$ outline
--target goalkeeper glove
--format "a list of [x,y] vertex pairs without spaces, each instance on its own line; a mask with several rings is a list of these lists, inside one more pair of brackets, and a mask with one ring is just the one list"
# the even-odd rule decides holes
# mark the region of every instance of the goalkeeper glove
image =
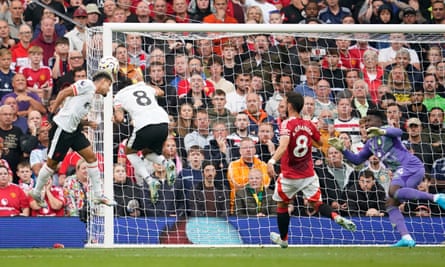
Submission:
[[343,141],[338,138],[329,138],[328,140],[328,144],[332,146],[337,149],[337,150],[342,151],[344,150],[344,146]]
[[371,127],[367,129],[367,137],[370,138],[378,136],[381,136],[386,134],[386,130],[378,128],[379,127]]

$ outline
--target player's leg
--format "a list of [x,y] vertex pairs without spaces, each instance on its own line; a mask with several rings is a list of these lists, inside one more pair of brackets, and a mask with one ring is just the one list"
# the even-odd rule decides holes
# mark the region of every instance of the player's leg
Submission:
[[62,129],[58,127],[54,124],[49,132],[49,138],[51,141],[49,144],[47,155],[47,160],[39,172],[37,179],[35,188],[30,192],[30,196],[36,201],[39,206],[43,207],[47,206],[45,202],[42,198],[42,190],[57,168],[58,162],[62,161],[64,157],[69,149],[69,144],[62,141],[66,133]]
[[88,169],[88,175],[91,182],[92,190],[93,195],[92,198],[93,203],[98,204],[103,204],[109,206],[113,206],[117,205],[116,201],[110,199],[103,195],[101,185],[100,170],[99,170],[97,157],[89,141],[83,133],[79,132],[74,132],[71,137],[72,142],[71,145],[72,149],[81,155],[84,160],[86,161]]
[[396,243],[392,246],[399,247],[414,247],[416,244],[409,232],[406,225],[405,220],[399,208],[400,203],[411,198],[416,196],[418,190],[414,189],[419,184],[422,179],[424,174],[424,170],[420,169],[418,171],[418,175],[404,175],[403,169],[398,169],[395,173],[390,185],[388,194],[388,198],[386,202],[386,208],[391,224],[394,225],[397,230],[401,235],[401,239]]
[[327,204],[322,201],[321,193],[319,184],[319,180],[317,176],[314,176],[310,178],[305,178],[308,180],[308,184],[302,189],[303,195],[308,201],[309,205],[310,205],[323,216],[331,219],[344,228],[350,231],[356,231],[356,226],[354,222],[344,217],[333,211],[331,207]]

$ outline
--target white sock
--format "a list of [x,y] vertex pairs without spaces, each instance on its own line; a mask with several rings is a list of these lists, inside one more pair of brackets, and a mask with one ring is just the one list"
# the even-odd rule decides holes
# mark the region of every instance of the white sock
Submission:
[[149,172],[145,163],[144,160],[135,153],[134,153],[126,155],[128,160],[129,160],[133,167],[135,172],[136,181],[138,185],[142,185],[143,183],[143,179],[150,176]]
[[97,198],[101,196],[102,194],[101,183],[100,176],[100,172],[98,166],[98,162],[96,161],[92,163],[87,163],[88,171],[88,175],[91,181],[91,183],[93,194],[93,198]]
[[37,179],[36,185],[34,190],[39,193],[41,192],[43,188],[54,173],[54,170],[53,170],[46,165],[48,164],[45,163],[39,172]]
[[413,240],[410,234],[405,234],[407,235],[403,235],[402,238],[402,239],[409,240]]
[[154,163],[156,163],[162,165],[166,159],[165,158],[163,155],[159,155],[155,153],[150,153],[146,155],[145,154],[145,159]]

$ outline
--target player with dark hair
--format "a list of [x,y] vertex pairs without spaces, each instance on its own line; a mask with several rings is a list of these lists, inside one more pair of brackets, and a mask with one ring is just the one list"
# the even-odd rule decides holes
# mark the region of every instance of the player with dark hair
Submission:
[[305,120],[299,116],[304,104],[304,97],[300,94],[292,91],[286,93],[286,98],[287,110],[289,117],[282,124],[280,134],[279,146],[270,160],[267,165],[270,176],[275,177],[277,176],[274,169],[274,164],[281,159],[281,173],[276,182],[275,190],[273,198],[277,203],[277,222],[280,233],[271,232],[270,237],[273,243],[280,245],[283,249],[288,247],[288,231],[290,220],[288,209],[289,202],[301,191],[310,204],[314,209],[319,211],[321,215],[332,219],[338,224],[348,230],[355,231],[357,226],[351,221],[341,216],[332,210],[330,206],[322,202],[319,180],[314,171],[312,156],[312,143],[322,145],[319,132],[312,122]]
[[417,186],[422,180],[425,174],[424,166],[421,160],[409,152],[401,142],[402,130],[398,128],[386,127],[382,127],[386,116],[381,112],[377,110],[369,110],[366,117],[365,126],[367,130],[367,141],[363,149],[357,154],[345,149],[341,140],[337,138],[331,138],[328,143],[335,147],[342,152],[348,160],[354,164],[358,165],[365,161],[372,155],[377,156],[387,167],[391,169],[394,175],[389,188],[388,197],[386,203],[386,208],[391,222],[397,229],[401,235],[401,239],[392,246],[399,247],[413,247],[417,244],[412,238],[407,229],[403,216],[398,208],[401,203],[408,200],[415,200],[422,199],[436,202],[442,209],[445,209],[445,194],[435,194],[435,195],[417,190]]
[[92,199],[95,204],[104,204],[110,206],[116,205],[115,201],[102,195],[100,176],[100,172],[98,166],[98,161],[90,142],[82,132],[83,126],[96,126],[95,122],[85,120],[85,116],[88,114],[92,106],[94,98],[96,94],[106,96],[113,81],[113,76],[109,71],[103,70],[95,73],[92,80],[80,80],[59,92],[55,100],[54,104],[50,106],[50,112],[55,112],[62,106],[53,119],[49,135],[50,141],[48,149],[48,158],[46,162],[42,167],[37,178],[36,187],[29,193],[39,206],[43,208],[47,206],[42,197],[42,189],[58,167],[58,163],[62,161],[70,148],[79,153],[87,163],[88,167],[88,175],[91,180],[93,194]]

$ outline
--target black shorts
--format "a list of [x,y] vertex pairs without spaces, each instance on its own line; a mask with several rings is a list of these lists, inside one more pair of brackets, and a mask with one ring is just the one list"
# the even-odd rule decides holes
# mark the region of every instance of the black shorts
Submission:
[[169,124],[165,123],[160,124],[148,125],[140,129],[136,132],[133,132],[128,141],[127,144],[128,147],[134,150],[139,150],[148,149],[152,152],[154,152],[158,154],[162,154],[162,150],[163,144],[167,138],[168,134],[168,125]]
[[49,135],[50,142],[48,148],[48,158],[58,162],[62,161],[70,148],[77,152],[91,145],[86,136],[82,132],[80,126],[74,133],[69,133],[65,131],[54,123],[52,124]]

